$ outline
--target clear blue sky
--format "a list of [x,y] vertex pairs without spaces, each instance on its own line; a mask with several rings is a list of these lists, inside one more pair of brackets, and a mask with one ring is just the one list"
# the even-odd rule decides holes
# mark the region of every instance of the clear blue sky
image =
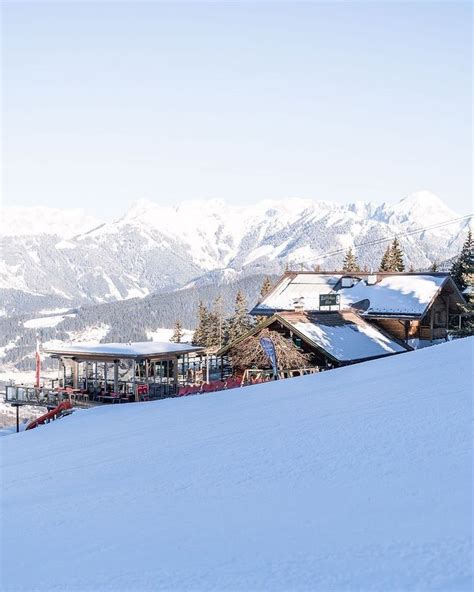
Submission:
[[245,203],[267,198],[301,197],[345,202],[354,200],[393,201],[417,189],[430,189],[462,214],[471,211],[472,57],[472,8],[469,2],[223,2],[91,2],[31,3],[3,2],[3,202],[68,207],[81,205],[100,215],[112,208],[120,214],[135,199],[146,197],[162,203],[176,203],[184,199],[214,197]]

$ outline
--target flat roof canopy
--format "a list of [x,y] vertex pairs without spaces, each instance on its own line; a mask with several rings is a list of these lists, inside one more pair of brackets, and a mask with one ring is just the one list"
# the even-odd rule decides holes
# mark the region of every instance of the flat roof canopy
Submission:
[[162,342],[152,342],[118,343],[88,344],[65,344],[59,347],[45,347],[44,350],[46,354],[57,357],[67,357],[83,359],[112,361],[116,359],[167,359],[175,357],[182,354],[191,353],[198,353],[203,352],[204,348],[182,343]]

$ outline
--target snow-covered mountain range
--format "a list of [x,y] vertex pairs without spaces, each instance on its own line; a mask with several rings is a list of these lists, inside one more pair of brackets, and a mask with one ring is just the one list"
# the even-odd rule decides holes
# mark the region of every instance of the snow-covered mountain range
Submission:
[[280,201],[266,200],[250,206],[230,205],[220,200],[182,202],[179,206],[161,206],[149,201],[139,200],[121,218],[104,223],[80,211],[64,211],[45,208],[3,207],[1,213],[0,293],[3,301],[2,314],[23,312],[23,308],[107,302],[145,296],[154,292],[174,290],[194,284],[228,281],[256,273],[278,273],[286,266],[311,268],[319,263],[324,270],[340,267],[344,248],[376,240],[377,244],[361,246],[356,249],[360,264],[376,268],[387,243],[381,242],[398,234],[405,252],[407,265],[422,268],[456,255],[464,238],[468,220],[460,220],[449,225],[417,232],[413,231],[460,218],[441,199],[426,190],[409,195],[396,204],[375,205],[361,202],[343,205],[329,202],[295,199]]

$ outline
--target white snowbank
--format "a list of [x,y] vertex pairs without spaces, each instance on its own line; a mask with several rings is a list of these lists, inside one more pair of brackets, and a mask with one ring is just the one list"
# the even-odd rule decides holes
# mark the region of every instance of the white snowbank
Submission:
[[198,590],[288,590],[349,591],[472,590],[471,474],[472,338],[315,375],[208,395],[140,404],[112,405],[81,412],[33,431],[0,439],[3,514],[2,585],[5,590],[89,591]]

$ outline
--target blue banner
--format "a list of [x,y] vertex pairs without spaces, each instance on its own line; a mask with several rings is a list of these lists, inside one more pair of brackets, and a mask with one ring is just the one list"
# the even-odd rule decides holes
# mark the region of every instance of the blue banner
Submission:
[[275,345],[271,338],[267,337],[260,337],[260,344],[263,350],[271,362],[275,379],[279,378],[278,377],[278,372],[277,357],[276,352]]

